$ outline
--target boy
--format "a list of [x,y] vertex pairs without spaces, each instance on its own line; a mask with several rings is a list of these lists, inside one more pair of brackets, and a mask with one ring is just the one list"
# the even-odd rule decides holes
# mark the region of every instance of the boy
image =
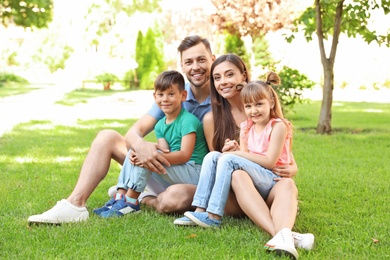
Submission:
[[164,113],[164,117],[158,121],[154,129],[156,134],[158,147],[162,147],[161,154],[172,166],[166,168],[166,174],[153,173],[139,162],[134,164],[130,163],[131,150],[129,150],[118,179],[117,190],[117,194],[102,207],[94,210],[94,212],[102,217],[107,218],[126,215],[125,214],[141,211],[138,199],[141,192],[143,192],[148,181],[152,174],[162,185],[167,186],[178,183],[184,183],[196,185],[198,181],[200,173],[202,161],[208,150],[204,135],[202,124],[197,117],[182,108],[182,104],[186,99],[187,95],[184,78],[179,72],[171,70],[161,73],[157,78],[154,85],[154,95],[155,101],[158,106]]

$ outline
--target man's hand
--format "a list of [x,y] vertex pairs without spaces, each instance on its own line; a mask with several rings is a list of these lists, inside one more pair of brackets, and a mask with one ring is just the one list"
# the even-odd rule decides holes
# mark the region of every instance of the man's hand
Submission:
[[155,172],[159,174],[166,174],[166,170],[163,165],[169,167],[170,163],[162,156],[161,152],[168,152],[170,150],[165,150],[159,147],[157,144],[148,142],[143,142],[143,144],[131,151],[130,157],[129,159],[132,164],[149,169],[150,171]]

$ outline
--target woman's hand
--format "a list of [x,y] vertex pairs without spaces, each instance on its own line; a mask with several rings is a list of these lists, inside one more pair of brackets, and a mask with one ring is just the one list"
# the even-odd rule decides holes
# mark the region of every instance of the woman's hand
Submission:
[[[274,173],[278,175],[282,178],[292,178],[296,175],[297,171],[296,165],[292,164],[293,165],[281,165],[275,166],[272,170]],[[279,180],[281,178],[275,178],[275,180]]]
[[222,147],[222,152],[227,152],[239,150],[240,147],[239,146],[238,142],[235,140],[226,139],[224,145],[223,149]]

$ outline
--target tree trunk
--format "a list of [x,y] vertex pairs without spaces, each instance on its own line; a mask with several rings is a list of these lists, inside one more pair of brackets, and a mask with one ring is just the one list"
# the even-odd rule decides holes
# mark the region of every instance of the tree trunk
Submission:
[[332,65],[328,63],[324,68],[324,74],[323,95],[321,107],[318,124],[317,127],[317,133],[324,134],[331,134],[332,105],[333,99],[334,78],[333,71],[333,67]]

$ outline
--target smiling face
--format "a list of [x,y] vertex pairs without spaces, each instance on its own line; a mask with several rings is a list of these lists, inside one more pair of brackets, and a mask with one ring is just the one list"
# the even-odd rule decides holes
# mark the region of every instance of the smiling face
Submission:
[[216,66],[213,71],[213,75],[212,75],[214,83],[215,88],[219,95],[226,99],[232,98],[240,93],[236,86],[240,83],[244,82],[246,78],[245,73],[241,73],[238,67],[232,63],[228,61],[224,61]]
[[272,109],[274,105],[270,103],[268,99],[264,98],[265,99],[256,100],[252,100],[252,102],[244,103],[245,112],[248,119],[250,119],[257,125],[265,125],[269,122],[270,118],[271,107]]
[[196,45],[183,51],[181,55],[181,66],[182,70],[185,74],[188,80],[194,87],[199,88],[204,87],[202,86],[208,87],[209,80],[210,76],[210,68],[213,61],[213,55],[208,51],[203,43],[200,43]]
[[181,92],[180,92],[178,87],[177,84],[173,84],[170,88],[168,88],[165,90],[156,90],[154,94],[156,104],[157,104],[159,108],[163,111],[165,115],[176,116],[179,114],[182,104],[185,101],[187,93],[185,90]]

